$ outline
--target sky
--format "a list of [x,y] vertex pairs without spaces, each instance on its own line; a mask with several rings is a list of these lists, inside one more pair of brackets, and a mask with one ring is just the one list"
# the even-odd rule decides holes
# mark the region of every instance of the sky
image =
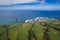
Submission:
[[[41,1],[41,0],[0,0],[0,5],[11,4],[23,3],[29,3],[34,2]],[[45,1],[45,3],[53,4],[60,3],[60,0],[42,0],[43,1]]]
[[16,4],[29,3],[34,3],[38,2],[36,3],[40,2],[40,4],[38,5],[29,5],[17,6],[10,7],[6,7],[2,8],[4,7],[0,8],[0,9],[13,10],[60,10],[60,0],[0,0],[0,5],[5,5]]
[[0,4],[2,5],[7,4],[12,4],[23,3],[29,3],[37,1],[35,0],[0,0]]

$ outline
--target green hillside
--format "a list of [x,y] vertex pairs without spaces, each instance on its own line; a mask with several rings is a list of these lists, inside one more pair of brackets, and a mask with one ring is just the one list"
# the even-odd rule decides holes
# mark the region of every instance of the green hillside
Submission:
[[0,26],[0,40],[60,40],[60,23],[54,23],[56,22],[50,23],[45,23],[41,22],[43,23],[37,22],[33,23],[29,22],[25,23],[21,23],[17,24],[3,25]]

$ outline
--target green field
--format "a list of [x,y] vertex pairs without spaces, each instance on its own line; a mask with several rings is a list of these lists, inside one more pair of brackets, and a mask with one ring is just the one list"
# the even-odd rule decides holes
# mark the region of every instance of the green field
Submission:
[[[60,26],[58,25],[53,25],[52,27],[48,26],[53,24],[46,25],[48,24],[43,25],[40,23],[18,23],[20,24],[16,24],[6,25],[0,26],[0,40],[56,40],[60,40]],[[54,26],[54,27],[53,28],[53,26]],[[29,39],[29,38],[30,38],[31,39]]]

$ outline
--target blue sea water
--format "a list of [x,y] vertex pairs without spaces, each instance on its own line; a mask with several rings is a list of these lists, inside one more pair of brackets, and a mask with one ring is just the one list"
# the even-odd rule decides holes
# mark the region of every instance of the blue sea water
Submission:
[[[47,17],[51,18],[60,19],[60,11],[59,10],[57,11],[47,11],[35,10],[0,10],[0,25],[6,24],[10,24],[23,22],[28,19],[32,19],[38,17]],[[16,17],[18,20],[16,22]]]

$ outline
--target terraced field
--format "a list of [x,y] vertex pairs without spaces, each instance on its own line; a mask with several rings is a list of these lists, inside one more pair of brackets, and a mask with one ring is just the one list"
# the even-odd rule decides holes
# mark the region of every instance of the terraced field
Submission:
[[53,26],[53,24],[49,24],[45,23],[44,24],[40,23],[19,23],[21,24],[16,24],[6,25],[0,26],[0,40],[60,40],[60,26],[54,24]]

